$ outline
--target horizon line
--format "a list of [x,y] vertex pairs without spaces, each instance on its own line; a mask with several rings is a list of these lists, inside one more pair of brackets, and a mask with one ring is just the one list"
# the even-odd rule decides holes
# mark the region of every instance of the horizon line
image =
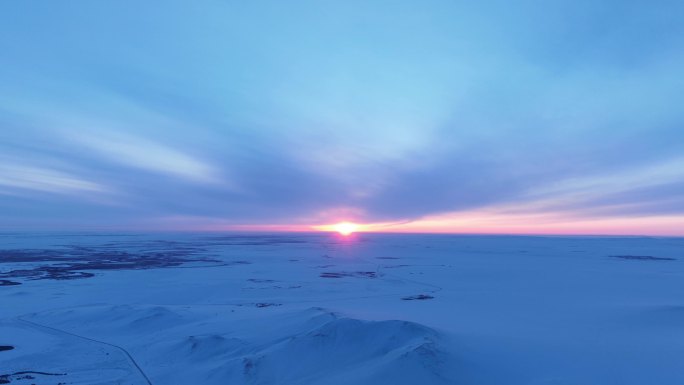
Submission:
[[[18,229],[12,230],[0,228],[0,235],[40,233],[50,233],[73,234],[80,233],[110,235],[117,233],[129,235],[142,234],[216,234],[221,233],[244,234],[305,234],[309,235],[326,234],[338,234],[333,230],[302,230],[292,229],[288,230],[276,229],[159,229],[127,229],[115,228],[107,229],[103,228],[77,229]],[[464,236],[494,236],[517,237],[585,237],[606,238],[610,237],[619,238],[684,238],[684,235],[668,234],[626,233],[622,234],[600,233],[532,233],[478,232],[421,231],[378,231],[360,230],[352,234],[402,235],[441,235]]]

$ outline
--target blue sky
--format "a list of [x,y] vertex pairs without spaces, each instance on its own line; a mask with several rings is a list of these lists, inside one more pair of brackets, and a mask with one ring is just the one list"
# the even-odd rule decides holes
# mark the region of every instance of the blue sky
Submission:
[[0,228],[228,228],[235,225],[309,225],[351,220],[367,223],[400,224],[442,221],[445,232],[470,230],[458,218],[471,218],[491,224],[476,231],[503,231],[496,220],[508,223],[542,217],[562,232],[582,232],[581,222],[592,233],[592,223],[604,223],[602,232],[623,232],[609,227],[621,221],[632,223],[631,233],[684,233],[684,38],[684,3],[677,1],[480,1],[257,1],[136,2],[130,1],[5,1],[0,6]]

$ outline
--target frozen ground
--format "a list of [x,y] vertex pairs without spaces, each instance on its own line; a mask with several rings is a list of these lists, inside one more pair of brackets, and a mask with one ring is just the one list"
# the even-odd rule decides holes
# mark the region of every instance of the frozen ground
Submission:
[[199,234],[187,235],[0,234],[0,384],[353,384],[630,385],[684,385],[684,239],[666,238],[499,237],[473,236],[358,234],[345,239],[331,234],[237,235]]

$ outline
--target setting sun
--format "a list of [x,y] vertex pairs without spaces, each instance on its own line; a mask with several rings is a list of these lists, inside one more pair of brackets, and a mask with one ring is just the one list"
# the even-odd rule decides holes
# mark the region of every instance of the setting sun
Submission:
[[334,230],[341,234],[345,236],[349,235],[353,233],[357,230],[359,226],[356,224],[348,222],[342,222],[335,225],[334,226]]

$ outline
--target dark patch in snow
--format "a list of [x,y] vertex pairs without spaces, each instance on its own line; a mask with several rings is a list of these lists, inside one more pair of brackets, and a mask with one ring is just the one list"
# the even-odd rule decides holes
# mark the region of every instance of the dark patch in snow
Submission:
[[350,277],[369,278],[373,279],[378,277],[376,272],[360,271],[357,272],[324,272],[320,274],[320,278],[339,278]]
[[256,303],[255,306],[259,308],[271,307],[280,306],[283,304],[277,303]]
[[421,294],[419,295],[403,297],[401,299],[406,301],[415,300],[424,300],[433,299],[434,297],[430,295]]
[[227,263],[227,265],[247,265],[252,263],[252,262],[240,260],[236,260],[238,261],[232,261]]
[[257,283],[273,283],[277,281],[270,279],[263,279],[249,278],[251,279],[247,279],[247,281]]
[[676,258],[666,257],[643,256],[631,255],[612,255],[611,258],[618,258],[628,260],[636,260],[657,261],[671,261],[676,260]]
[[14,348],[14,346],[6,345],[0,345],[0,352],[5,351],[13,350]]
[[[62,246],[57,249],[34,249],[0,250],[0,263],[31,263],[31,266],[0,273],[0,286],[16,285],[21,283],[1,278],[21,278],[25,280],[67,280],[89,278],[95,275],[87,271],[99,270],[134,270],[177,267],[196,267],[194,266],[180,266],[189,263],[200,262],[217,264],[222,261],[205,257],[194,257],[193,255],[205,250],[169,243],[150,242],[137,245],[136,249],[131,249],[131,245],[125,244],[107,244],[86,247],[74,245]],[[244,264],[248,261],[231,261],[219,266]],[[211,267],[216,265],[202,267]]]
[[224,235],[220,236],[206,237],[203,238],[211,242],[210,245],[229,246],[266,246],[288,244],[300,244],[309,243],[307,240],[296,237],[269,235],[237,235],[233,236],[229,235]]
[[254,367],[255,366],[254,361],[250,358],[245,357],[244,359],[243,357],[243,374],[247,377],[249,377],[253,375]]
[[21,371],[10,374],[0,374],[0,384],[8,384],[12,382],[12,380],[16,380],[35,379],[35,375],[42,376],[65,376],[67,373],[53,373],[34,371]]

